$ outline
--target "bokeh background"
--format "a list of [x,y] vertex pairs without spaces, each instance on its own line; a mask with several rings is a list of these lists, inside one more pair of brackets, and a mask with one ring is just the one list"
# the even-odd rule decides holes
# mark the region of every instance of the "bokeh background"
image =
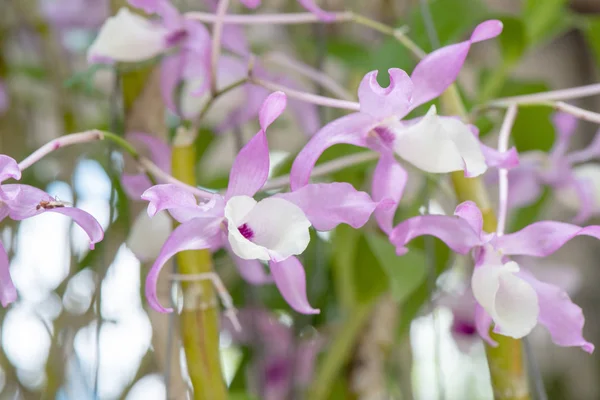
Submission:
[[[125,197],[118,176],[131,165],[120,154],[101,142],[62,149],[28,170],[22,180],[93,214],[106,230],[105,240],[89,253],[84,234],[63,216],[44,214],[18,224],[7,220],[0,225],[1,239],[11,256],[11,273],[19,292],[19,301],[0,312],[0,399],[167,399],[186,399],[190,387],[179,340],[177,317],[149,312],[141,290],[149,264],[140,263],[127,244],[133,222],[145,206]],[[335,269],[346,268],[353,278],[345,283],[369,308],[342,371],[332,390],[331,399],[487,399],[492,397],[483,346],[477,343],[467,354],[459,349],[451,334],[452,312],[430,299],[437,288],[451,284],[456,274],[440,273],[467,261],[450,256],[440,245],[415,257],[434,266],[437,274],[389,268],[389,261],[377,258],[368,237],[344,229],[314,238],[305,255],[311,302],[324,311],[319,317],[294,314],[272,286],[252,287],[242,281],[230,260],[223,254],[215,254],[215,266],[238,306],[268,308],[295,337],[320,337],[333,348],[345,323]],[[21,160],[39,146],[60,135],[94,128],[144,131],[166,140],[179,122],[164,112],[154,73],[146,74],[146,91],[125,122],[116,71],[88,66],[85,52],[103,21],[110,15],[110,0],[0,0],[0,80],[7,93],[0,101],[0,152]],[[407,26],[410,37],[427,50],[463,39],[476,24],[487,18],[501,18],[506,26],[501,39],[473,47],[459,82],[469,105],[499,97],[570,87],[597,82],[600,54],[600,1],[572,0],[433,0],[426,3],[414,0],[322,0],[319,5],[328,10],[350,9],[395,27]],[[348,24],[257,27],[243,28],[254,52],[264,58],[292,57],[327,73],[354,96],[359,81],[368,70],[400,67],[410,71],[416,63],[398,42],[368,29]],[[541,327],[528,337],[550,399],[590,400],[600,398],[600,356],[553,345]],[[558,278],[586,314],[585,338],[600,344],[598,244],[591,239],[577,239],[537,269],[550,277],[558,266],[569,270]],[[234,104],[245,101],[235,92],[209,112],[197,145],[199,185],[223,188],[240,139],[247,140],[258,129],[255,121],[218,134],[212,132]],[[262,398],[253,381],[254,361],[268,343],[239,344],[225,331],[220,342],[226,378],[234,399]],[[512,136],[519,151],[549,150],[555,138],[549,108],[531,107],[520,110]],[[282,174],[306,140],[299,121],[287,116],[269,132],[273,161],[280,161],[273,174]],[[574,215],[547,195],[532,207],[511,212],[513,229],[540,217],[566,220]],[[415,214],[424,203],[423,182],[415,178],[403,203],[405,215]],[[301,11],[295,0],[265,0],[257,12]],[[363,186],[373,165],[343,171],[334,178]],[[590,142],[598,127],[581,122],[572,147],[579,148]],[[476,123],[492,144],[500,115],[490,114]],[[202,0],[173,1],[182,10],[210,10],[210,2]],[[296,75],[302,90],[318,93],[323,89]],[[339,115],[334,110],[313,110],[323,123]],[[600,111],[597,97],[575,103],[587,109]],[[339,146],[324,157],[332,158],[355,150]],[[454,199],[441,199],[442,206],[451,212]],[[248,12],[233,0],[234,12]],[[299,390],[285,398],[304,398]],[[146,241],[158,233],[146,230]]]

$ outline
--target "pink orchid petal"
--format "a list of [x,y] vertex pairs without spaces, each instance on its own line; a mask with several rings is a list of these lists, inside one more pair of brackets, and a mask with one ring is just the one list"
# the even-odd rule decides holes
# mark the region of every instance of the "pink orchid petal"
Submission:
[[168,173],[171,169],[171,149],[167,143],[161,139],[149,134],[140,132],[129,132],[126,136],[126,140],[133,142],[136,148],[142,148],[146,150],[150,153],[150,158],[159,168]]
[[163,307],[160,303],[157,296],[157,281],[162,268],[166,262],[178,252],[189,250],[214,249],[218,248],[221,244],[220,235],[220,219],[207,219],[195,218],[183,223],[174,230],[164,244],[159,254],[147,276],[145,290],[146,297],[150,306],[155,310],[162,313],[172,312],[172,309]]
[[[542,183],[536,170],[527,166],[522,165],[517,168],[509,171],[508,177],[509,181],[509,189],[508,204],[509,208],[516,208],[530,205],[536,202],[542,194]],[[490,179],[490,183],[497,182],[497,173],[495,173],[493,179]]]
[[591,354],[594,350],[594,345],[584,339],[582,332],[585,320],[583,313],[581,308],[572,302],[570,298],[566,292],[557,286],[537,280],[533,275],[525,271],[521,270],[517,275],[531,285],[536,292],[539,300],[540,313],[537,320],[548,329],[554,343],[562,347],[579,346],[586,352]]
[[240,26],[232,25],[225,25],[222,34],[222,46],[226,49],[235,54],[242,56],[248,56],[250,52],[248,43],[246,37],[245,31]]
[[261,285],[273,282],[273,278],[266,272],[265,267],[260,261],[254,259],[250,260],[243,259],[239,257],[232,251],[227,251],[233,260],[236,265],[241,277],[247,282],[254,285]]
[[2,242],[0,242],[0,302],[4,308],[5,307],[17,300],[17,291],[14,285],[11,277],[9,268],[10,264],[8,256]]
[[287,97],[284,92],[279,91],[271,94],[267,97],[263,103],[259,112],[259,120],[260,126],[263,131],[266,131],[271,124],[282,114],[286,107],[287,101]]
[[579,227],[579,226],[566,223],[551,221],[541,221],[532,224],[515,233],[507,234],[493,239],[493,243],[494,247],[506,255],[526,255],[540,257],[544,257],[553,253],[559,249],[566,243],[577,236],[591,236],[600,239],[600,226]]
[[316,133],[298,155],[293,164],[290,176],[290,182],[292,190],[296,190],[308,183],[312,171],[318,159],[325,150],[333,145],[342,143],[355,145],[362,147],[367,147],[367,134],[377,125],[377,121],[371,116],[363,113],[353,113],[335,120],[324,126],[320,131]]
[[447,89],[456,79],[472,44],[495,37],[502,31],[502,23],[497,20],[488,20],[478,25],[473,32],[470,39],[466,41],[441,48],[427,55],[415,68],[411,76],[414,87],[411,108],[413,109],[420,105],[437,97]]
[[251,9],[254,9],[261,5],[261,0],[240,0],[241,3],[247,7]]
[[300,207],[315,229],[324,231],[331,230],[341,223],[345,223],[355,228],[363,227],[377,207],[389,207],[391,200],[387,199],[383,203],[373,201],[367,193],[358,191],[350,184],[337,182],[325,184],[310,184],[292,192],[277,194],[273,196],[284,199]]
[[478,235],[480,235],[485,232],[483,232],[483,218],[480,210],[474,202],[470,201],[465,201],[457,206],[455,210],[454,215],[459,217],[467,222]]
[[391,243],[395,245],[397,254],[402,256],[409,250],[404,246],[413,239],[420,236],[427,235],[434,236],[441,240],[450,248],[454,251],[461,254],[467,254],[472,248],[483,244],[480,236],[466,220],[457,216],[433,215],[426,215],[409,218],[398,225],[391,231],[390,238]]
[[372,71],[366,74],[362,80],[358,90],[358,94],[360,105],[360,112],[368,114],[375,118],[382,119],[392,116],[402,117],[406,115],[410,108],[411,97],[413,89],[413,83],[405,71],[397,68],[393,68],[388,70],[390,81],[388,88],[382,88],[377,81],[378,71]]
[[387,198],[395,203],[390,207],[386,209],[378,207],[375,211],[375,217],[380,228],[387,234],[391,233],[393,226],[393,220],[400,200],[403,194],[406,184],[408,176],[406,171],[395,159],[393,154],[387,153],[381,155],[381,156],[373,174],[372,185],[372,192],[373,200],[380,201]]
[[220,195],[216,194],[210,202],[199,205],[193,194],[181,187],[171,184],[159,184],[151,187],[142,194],[141,198],[149,202],[148,209],[148,215],[152,217],[162,210],[168,210],[171,215],[179,222],[185,222],[194,218],[215,218],[222,217],[224,204]]
[[572,184],[579,200],[579,208],[577,214],[573,219],[573,223],[577,224],[581,224],[588,220],[593,214],[595,210],[595,192],[593,184],[589,179],[573,179]]
[[476,304],[475,309],[475,325],[478,333],[485,342],[494,347],[498,346],[498,343],[491,338],[490,333],[490,326],[492,323],[492,318],[485,310],[480,304]]
[[493,148],[487,146],[482,143],[480,146],[486,162],[487,166],[493,168],[493,167],[497,168],[510,169],[517,167],[519,164],[519,159],[517,151],[515,147],[510,148],[507,152],[500,152]]
[[104,233],[100,224],[93,216],[86,212],[77,208],[67,206],[52,208],[45,208],[40,206],[40,201],[55,201],[55,199],[47,193],[34,187],[28,185],[14,184],[9,184],[2,187],[11,199],[5,203],[8,205],[10,219],[21,220],[28,218],[47,212],[53,212],[69,216],[78,225],[83,229],[90,239],[90,248],[93,249],[95,244],[103,239]]
[[181,16],[175,6],[168,0],[127,0],[130,5],[143,10],[148,14],[158,14],[162,19],[163,25],[169,29],[175,29],[181,25]]
[[298,3],[308,11],[316,15],[321,21],[328,22],[334,21],[336,17],[334,13],[327,12],[318,7],[313,0],[298,0]]
[[571,164],[576,163],[581,163],[589,161],[596,159],[600,157],[600,130],[598,130],[595,135],[593,141],[585,148],[581,150],[570,153],[567,157],[567,159]]
[[185,63],[186,61],[186,52],[182,51],[175,54],[167,56],[162,60],[160,68],[160,87],[163,100],[167,109],[175,114],[180,114],[178,106],[178,102],[175,98],[176,94],[176,90],[183,77]]
[[139,200],[144,192],[152,186],[152,183],[149,179],[145,174],[138,174],[134,175],[128,174],[123,174],[121,177],[121,183],[125,192],[130,199],[135,200]]
[[21,179],[21,172],[16,161],[12,158],[8,156],[0,154],[0,182],[4,181],[11,178],[17,180]]
[[286,302],[296,311],[303,314],[318,314],[320,311],[311,307],[307,299],[306,286],[306,278],[304,268],[300,262],[296,257],[292,256],[283,261],[277,262],[271,261],[269,264],[272,276],[276,285]]

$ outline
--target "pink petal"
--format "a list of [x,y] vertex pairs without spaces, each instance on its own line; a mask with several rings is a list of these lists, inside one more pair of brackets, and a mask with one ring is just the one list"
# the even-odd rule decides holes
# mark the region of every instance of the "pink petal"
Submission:
[[252,197],[260,190],[267,180],[270,166],[268,144],[265,130],[260,130],[241,150],[236,157],[233,163],[230,173],[228,186],[225,198],[229,199],[234,196],[244,195]]
[[576,117],[570,114],[562,112],[556,112],[552,117],[552,121],[555,128],[560,136],[570,137],[574,133],[577,126],[578,121]]
[[411,76],[414,88],[411,108],[415,108],[420,105],[439,96],[443,92],[455,81],[469,51],[471,44],[477,42],[489,39],[498,35],[502,30],[502,23],[497,20],[488,20],[478,25],[475,29],[469,40],[441,48],[427,55],[415,68]]
[[595,202],[594,184],[587,179],[572,179],[572,185],[579,199],[579,209],[576,216],[572,219],[575,224],[581,224],[588,220],[594,212]]
[[0,182],[4,181],[11,178],[18,180],[21,178],[21,172],[16,161],[12,158],[8,156],[0,154]]
[[262,285],[268,283],[272,283],[273,281],[272,277],[265,271],[265,266],[259,261],[254,259],[250,260],[243,259],[239,257],[232,251],[228,251],[228,253],[231,257],[235,263],[240,274],[243,279],[249,283],[255,285]]
[[411,80],[404,70],[393,68],[388,70],[390,81],[388,88],[382,88],[377,81],[378,71],[372,71],[366,74],[362,80],[358,90],[358,94],[360,105],[360,112],[365,113],[379,119],[383,119],[392,116],[402,117],[406,115],[410,108],[410,104],[413,87]]
[[4,308],[5,307],[17,300],[17,291],[13,283],[10,273],[9,268],[10,264],[8,256],[1,242],[0,243],[0,302]]
[[600,131],[597,131],[593,140],[587,147],[581,150],[570,153],[567,157],[567,159],[571,164],[576,163],[581,163],[593,160],[600,157]]
[[342,143],[351,144],[362,147],[367,147],[367,134],[377,125],[377,121],[371,116],[363,113],[353,113],[335,120],[324,126],[320,131],[316,133],[298,155],[293,164],[290,176],[290,181],[292,190],[296,190],[308,183],[312,171],[318,159],[325,150],[333,145]]
[[176,90],[183,77],[186,60],[186,51],[181,51],[174,54],[164,57],[160,66],[160,87],[163,100],[167,109],[175,114],[180,115],[178,102],[175,98],[176,94]]
[[284,92],[279,91],[271,94],[267,97],[263,103],[259,112],[259,120],[260,126],[263,131],[266,131],[271,124],[282,114],[286,107],[287,101],[287,97]]
[[470,201],[465,201],[457,206],[455,210],[454,214],[467,222],[478,235],[481,235],[483,232],[483,218],[480,210],[474,202]]
[[380,227],[386,234],[390,234],[392,230],[395,213],[405,188],[408,176],[406,170],[397,162],[392,154],[386,153],[381,156],[373,174],[372,187],[372,192],[373,200],[380,201],[387,198],[394,202],[393,206],[386,209],[378,207],[375,211],[375,217]]
[[94,244],[102,240],[104,235],[101,225],[93,216],[86,212],[77,208],[68,206],[53,208],[46,208],[39,206],[41,201],[54,201],[55,199],[47,193],[34,187],[27,185],[11,185],[2,185],[11,198],[7,203],[9,210],[9,215],[12,220],[22,220],[28,218],[47,212],[53,212],[65,215],[71,217],[75,223],[83,229],[90,239],[90,248],[94,249]]
[[161,139],[149,134],[140,132],[129,132],[126,136],[126,140],[133,142],[136,148],[148,151],[150,158],[159,168],[168,173],[171,171],[171,149],[167,143]]
[[327,12],[318,7],[313,0],[298,0],[298,3],[307,10],[312,13],[316,15],[321,21],[328,22],[334,21],[336,17],[334,13]]
[[189,250],[214,249],[220,246],[221,242],[220,237],[220,220],[195,218],[183,223],[173,231],[163,246],[160,253],[148,274],[146,280],[145,293],[150,306],[155,310],[162,313],[167,313],[173,311],[163,307],[160,303],[157,296],[156,289],[157,283],[160,272],[164,264],[173,256],[177,253],[182,251]]
[[475,231],[469,222],[462,218],[457,216],[431,215],[425,215],[407,219],[395,227],[390,234],[390,240],[396,247],[396,251],[398,255],[403,255],[409,250],[404,246],[413,239],[420,236],[429,235],[436,237],[444,242],[450,248],[454,251],[463,254],[468,253],[472,248],[483,244],[478,232]]
[[515,147],[513,147],[506,152],[500,152],[493,148],[487,146],[482,143],[480,146],[486,162],[487,166],[491,167],[509,169],[516,168],[519,164],[519,159],[518,154]]
[[146,175],[142,173],[143,174],[130,175],[132,174],[122,174],[121,179],[121,183],[125,192],[130,199],[135,200],[139,200],[144,192],[152,186],[152,183]]
[[557,286],[539,281],[532,275],[525,271],[521,270],[517,275],[529,283],[534,289],[538,295],[540,311],[538,321],[548,329],[555,344],[566,347],[575,346],[579,346],[585,351],[591,354],[594,350],[594,345],[584,339],[582,332],[585,320],[582,310],[580,307],[573,303],[566,292]]
[[296,257],[292,256],[283,261],[277,262],[271,261],[269,264],[274,281],[283,297],[290,306],[296,311],[303,314],[318,314],[320,311],[311,307],[307,299],[306,286],[306,278],[304,269],[301,263]]
[[[517,168],[510,171],[508,175],[509,179],[508,204],[509,207],[522,207],[533,204],[534,202],[538,200],[542,193],[542,184],[535,168],[532,168],[522,165]],[[496,173],[493,181],[497,182],[497,173]]]
[[492,243],[496,249],[507,255],[527,255],[539,257],[544,257],[553,253],[559,249],[567,242],[577,236],[591,236],[600,239],[600,226],[589,226],[584,228],[574,225],[566,223],[551,221],[541,221],[532,224],[515,233],[509,234],[494,238]]
[[240,2],[250,9],[254,9],[258,7],[261,3],[261,0],[240,0]]
[[490,333],[490,326],[492,322],[491,316],[485,311],[481,305],[476,304],[475,309],[475,325],[478,333],[484,341],[485,340],[489,345],[495,347],[499,344],[491,338]]
[[222,217],[223,213],[223,206],[222,197],[216,193],[211,201],[202,205],[198,205],[196,198],[188,190],[172,184],[159,184],[151,187],[142,194],[141,198],[149,202],[148,209],[148,215],[152,217],[158,212],[166,209],[178,222],[185,222],[193,218],[215,218]]
[[367,193],[358,191],[349,183],[337,183],[310,184],[292,192],[278,194],[274,196],[284,199],[300,207],[315,229],[324,231],[331,230],[341,223],[345,223],[355,228],[363,227],[377,207],[390,207],[389,199],[381,203],[372,200]]

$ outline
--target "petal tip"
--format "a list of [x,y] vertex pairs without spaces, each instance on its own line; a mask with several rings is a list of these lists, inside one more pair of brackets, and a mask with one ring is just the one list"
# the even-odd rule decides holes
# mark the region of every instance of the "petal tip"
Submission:
[[471,36],[471,42],[475,43],[493,38],[497,36],[502,32],[503,28],[503,23],[499,20],[488,20],[481,23],[476,27]]

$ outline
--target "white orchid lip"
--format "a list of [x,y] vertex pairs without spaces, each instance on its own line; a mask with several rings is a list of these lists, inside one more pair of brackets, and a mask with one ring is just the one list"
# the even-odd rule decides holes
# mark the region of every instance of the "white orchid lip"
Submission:
[[303,211],[296,205],[286,200],[279,198],[266,198],[259,202],[248,196],[234,196],[226,203],[224,215],[227,221],[228,237],[233,252],[239,257],[245,259],[257,259],[267,261],[282,261],[293,255],[301,254],[306,248],[310,240],[310,235],[308,229],[311,225]]
[[472,287],[474,296],[478,302],[492,318],[496,324],[496,330],[504,335],[516,338],[521,338],[527,335],[538,324],[539,308],[537,293],[527,282],[516,275],[520,269],[516,262],[511,261],[504,264],[483,265],[476,268],[472,277]]

